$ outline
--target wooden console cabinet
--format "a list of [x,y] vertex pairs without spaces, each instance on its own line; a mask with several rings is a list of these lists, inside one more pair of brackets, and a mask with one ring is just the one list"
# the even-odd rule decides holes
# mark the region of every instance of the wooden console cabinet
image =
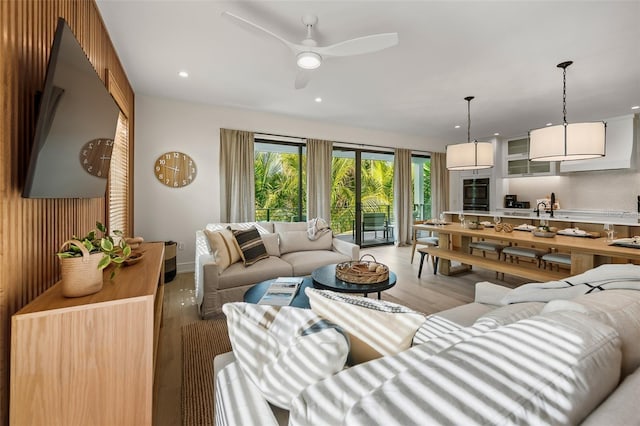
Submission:
[[110,271],[105,271],[103,289],[99,292],[85,297],[67,298],[62,296],[59,282],[13,316],[11,326],[10,423],[16,425],[152,425],[153,385],[155,361],[162,307],[164,272],[164,243],[149,243],[142,246],[144,258],[136,264],[120,268],[113,280],[109,280]]

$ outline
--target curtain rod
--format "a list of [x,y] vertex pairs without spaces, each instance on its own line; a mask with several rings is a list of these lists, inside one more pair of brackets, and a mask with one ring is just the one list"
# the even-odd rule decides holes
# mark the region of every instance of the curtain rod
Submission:
[[[254,138],[259,137],[264,137],[283,138],[280,140],[287,142],[303,142],[307,140],[313,138],[302,137],[288,136],[275,134],[261,133],[254,133]],[[378,148],[386,150],[394,150],[394,148],[379,145],[358,143],[350,142],[336,141],[332,141],[337,144],[354,146],[359,147],[369,147]],[[415,150],[411,149],[412,152],[432,155],[432,151]]]

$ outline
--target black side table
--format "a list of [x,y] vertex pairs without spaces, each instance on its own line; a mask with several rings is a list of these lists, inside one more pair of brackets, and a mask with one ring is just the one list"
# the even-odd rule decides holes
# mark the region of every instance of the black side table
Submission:
[[381,299],[381,292],[395,286],[397,278],[395,273],[389,271],[389,279],[378,283],[368,284],[361,284],[351,283],[338,279],[335,272],[336,268],[336,263],[318,268],[312,272],[311,276],[313,280],[313,286],[316,288],[329,290],[346,293],[362,293],[365,297],[370,293],[378,292],[378,299]]

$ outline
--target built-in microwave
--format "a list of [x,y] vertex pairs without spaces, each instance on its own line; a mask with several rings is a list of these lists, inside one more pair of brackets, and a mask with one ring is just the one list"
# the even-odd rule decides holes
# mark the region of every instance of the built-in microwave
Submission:
[[463,210],[470,210],[489,211],[490,189],[490,178],[476,178],[474,179],[463,179]]

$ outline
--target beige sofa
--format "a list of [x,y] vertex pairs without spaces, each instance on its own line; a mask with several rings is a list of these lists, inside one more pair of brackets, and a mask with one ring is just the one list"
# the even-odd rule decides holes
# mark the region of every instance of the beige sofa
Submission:
[[[412,347],[395,355],[387,356],[348,368],[308,387],[294,400],[290,412],[269,404],[243,372],[231,352],[217,356],[214,361],[216,404],[216,424],[220,426],[233,423],[270,425],[379,424],[488,424],[499,422],[506,424],[554,424],[617,425],[638,424],[637,398],[640,393],[640,372],[638,368],[640,295],[639,290],[610,290],[578,297],[574,301],[532,302],[502,305],[502,300],[512,290],[486,282],[477,284],[474,302],[429,316],[417,334]],[[543,381],[542,388],[525,389],[521,386],[535,386],[537,381]],[[589,315],[581,311],[585,306],[593,309]],[[516,376],[500,376],[505,370]],[[579,346],[587,339],[591,346]],[[493,420],[482,421],[484,414]],[[535,339],[543,344],[531,344]]]
[[357,245],[333,237],[330,232],[313,241],[309,240],[306,234],[307,222],[249,222],[245,223],[211,223],[204,228],[211,231],[218,231],[230,227],[234,229],[248,229],[255,226],[265,242],[269,257],[246,267],[240,260],[221,271],[215,261],[208,239],[203,229],[196,232],[195,279],[196,298],[202,319],[210,318],[221,312],[222,305],[227,302],[242,301],[244,293],[256,283],[281,276],[301,276],[310,275],[313,270],[324,265],[359,259],[359,249]]

